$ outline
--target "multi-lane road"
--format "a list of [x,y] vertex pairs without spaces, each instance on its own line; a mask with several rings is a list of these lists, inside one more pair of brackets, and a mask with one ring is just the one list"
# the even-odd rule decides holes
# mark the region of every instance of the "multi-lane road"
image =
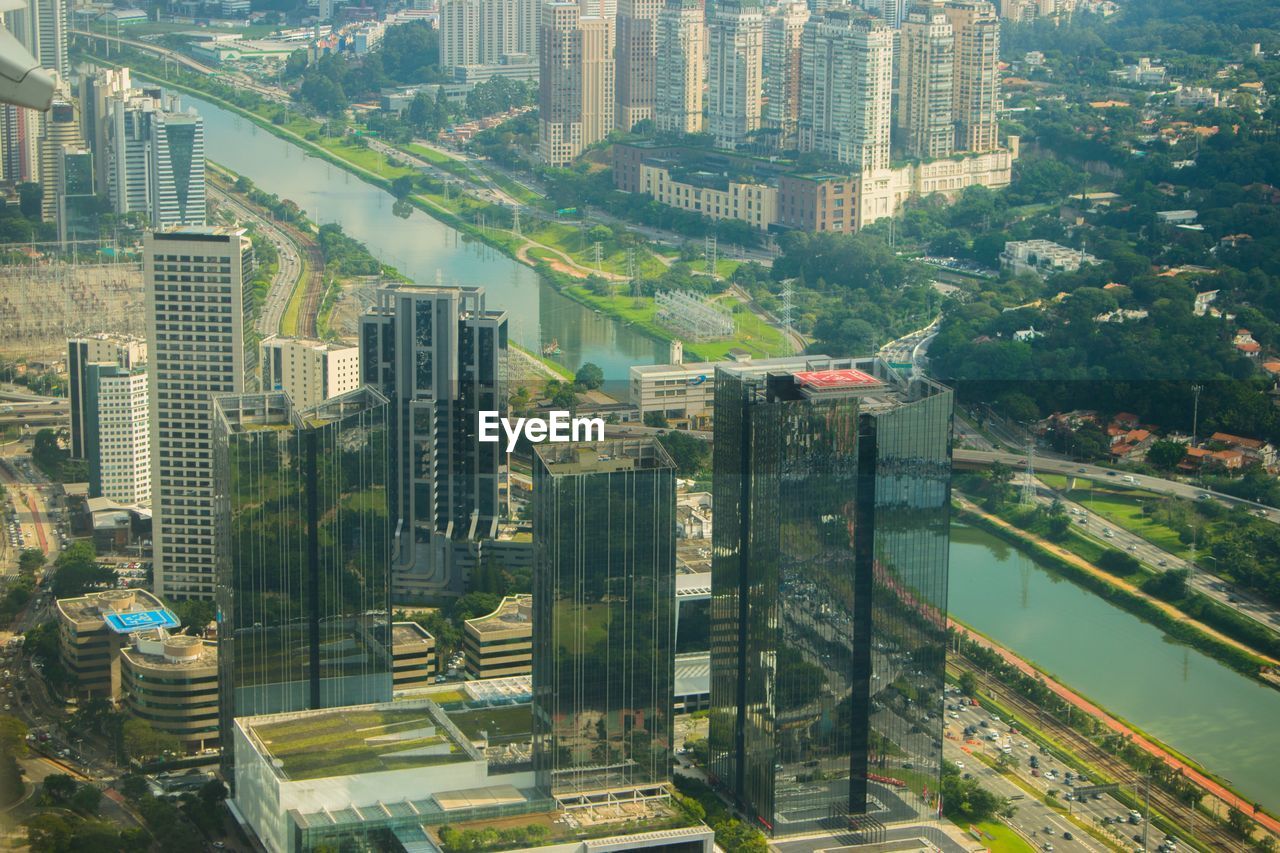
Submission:
[[260,232],[275,246],[278,255],[279,263],[256,325],[263,338],[278,332],[294,288],[302,275],[303,267],[300,249],[292,237],[280,226],[256,212],[232,195],[223,191],[211,183],[209,187],[210,193],[218,203],[230,211],[242,222],[253,221]]

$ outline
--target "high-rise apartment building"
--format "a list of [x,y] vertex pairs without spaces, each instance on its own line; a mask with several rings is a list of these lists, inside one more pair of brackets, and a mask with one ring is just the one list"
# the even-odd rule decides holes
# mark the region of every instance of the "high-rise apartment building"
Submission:
[[805,23],[810,19],[809,7],[799,0],[792,0],[771,8],[765,19],[763,43],[763,76],[767,102],[764,109],[764,125],[771,133],[774,147],[783,150],[794,149],[798,143],[798,126],[800,114],[802,71],[802,37]]
[[458,66],[481,65],[496,65],[516,56],[525,59],[535,58],[538,51],[538,35],[539,5],[537,0],[444,0],[440,5],[440,66],[448,71]]
[[80,146],[82,141],[78,107],[66,88],[60,85],[49,110],[43,115],[42,130],[38,145],[40,165],[40,180],[43,190],[41,201],[41,214],[44,221],[55,222],[57,218],[58,202],[57,189],[63,146]]
[[902,145],[909,156],[927,159],[946,157],[955,149],[956,127],[953,113],[955,40],[951,24],[940,3],[931,2],[913,6],[901,27],[898,80],[899,98],[897,116],[897,126]]
[[806,23],[803,36],[803,72],[799,134],[801,149],[821,152],[860,171],[887,169],[890,165],[894,34],[883,21],[860,10],[843,7]]
[[615,126],[625,132],[630,131],[638,122],[653,118],[656,93],[657,47],[657,18],[663,6],[663,0],[618,0],[616,21],[615,84],[616,111]]
[[89,472],[89,497],[104,497],[125,505],[147,505],[150,501],[151,481],[148,377],[144,366],[123,367],[117,364],[89,364],[85,384],[85,407],[95,415],[86,421],[84,436]]
[[88,422],[94,415],[94,409],[86,402],[88,369],[91,364],[105,364],[116,365],[128,370],[144,365],[147,359],[147,343],[139,338],[118,335],[98,334],[69,339],[67,359],[70,411],[70,454],[72,459],[88,459],[88,449],[85,436]]
[[[235,717],[390,701],[392,691],[391,612],[390,607],[387,425],[388,401],[372,388],[362,388],[301,411],[282,393],[217,396],[213,401],[218,543],[217,599],[220,685],[220,727],[228,744]],[[231,750],[225,750],[224,767],[230,766]]]
[[748,142],[760,127],[761,118],[764,15],[757,0],[727,0],[717,4],[708,16],[707,96],[708,128],[718,147],[733,148]]
[[706,75],[706,32],[704,7],[701,0],[669,0],[660,11],[657,20],[657,56],[656,60],[654,121],[657,131],[676,133],[699,133],[703,126],[703,85]]
[[20,182],[35,182],[39,180],[38,138],[41,114],[37,111],[11,105],[0,105],[0,177],[7,181]]
[[20,0],[16,7],[5,14],[6,25],[10,32],[33,56],[42,68],[54,72],[63,80],[68,79],[70,71],[68,52],[68,0]]
[[541,159],[550,166],[565,166],[581,154],[586,147],[608,135],[614,127],[614,94],[613,19],[583,16],[579,3],[563,0],[553,0],[543,5],[539,33],[539,139]]
[[[898,29],[905,20],[911,0],[861,0],[860,5],[868,12],[883,20],[889,28]],[[833,8],[829,4],[828,9]]]
[[112,101],[125,97],[133,88],[130,69],[123,67],[118,69],[112,68],[87,68],[80,76],[79,98],[84,136],[89,147],[94,152],[94,169],[96,192],[100,195],[109,197],[112,171],[108,148],[109,110]]
[[259,363],[261,375],[261,387],[264,392],[281,391],[288,394],[294,406],[299,409],[307,409],[325,400],[357,389],[360,385],[359,350],[357,346],[322,341],[277,336],[273,335],[263,340],[259,348]]
[[571,797],[656,787],[668,781],[672,752],[675,610],[675,465],[657,440],[645,439],[582,444],[538,444],[533,467],[535,564],[533,575],[533,749],[535,778],[540,789],[556,796]]
[[143,241],[150,397],[154,578],[155,591],[166,598],[213,598],[215,585],[216,556],[211,397],[244,392],[246,373],[245,333],[246,291],[254,272],[253,245],[243,228],[216,226],[147,232]]
[[952,27],[955,41],[953,87],[953,108],[956,124],[956,147],[961,150],[980,152],[995,150],[999,144],[999,57],[1000,23],[992,4],[983,0],[952,0],[943,7]]
[[392,584],[396,601],[417,601],[433,595],[461,595],[465,590],[467,560],[482,541],[495,538],[500,511],[498,492],[503,457],[500,443],[478,442],[478,411],[506,411],[507,318],[505,312],[485,310],[484,289],[400,286],[381,289],[378,303],[361,319],[360,336],[362,384],[376,388],[390,401],[389,438],[392,469],[390,504],[393,531]]
[[878,359],[857,359],[852,369],[771,372],[744,366],[717,370],[713,485],[716,499],[711,590],[711,774],[759,825],[778,837],[808,831],[833,818],[855,826],[861,817],[883,819],[885,810],[898,820],[935,814],[941,771],[941,707],[944,684],[952,393],[929,380],[906,380]]

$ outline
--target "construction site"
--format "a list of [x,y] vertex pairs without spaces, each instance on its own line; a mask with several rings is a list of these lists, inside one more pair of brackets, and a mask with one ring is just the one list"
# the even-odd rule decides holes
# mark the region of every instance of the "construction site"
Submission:
[[0,327],[6,331],[0,342],[0,358],[45,359],[65,355],[67,337],[100,332],[140,336],[144,334],[144,296],[141,263],[135,260],[76,262],[34,257],[28,262],[0,265]]

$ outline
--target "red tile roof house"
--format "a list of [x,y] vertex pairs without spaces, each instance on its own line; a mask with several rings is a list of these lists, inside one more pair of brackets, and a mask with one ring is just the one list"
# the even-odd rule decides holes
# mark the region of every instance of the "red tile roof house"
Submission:
[[1139,417],[1135,414],[1127,412],[1120,412],[1115,414],[1112,420],[1114,423],[1119,425],[1127,430],[1136,429],[1140,424]]
[[1277,458],[1277,451],[1275,447],[1264,441],[1257,439],[1238,436],[1221,432],[1215,432],[1208,440],[1225,445],[1228,449],[1240,452],[1248,463],[1259,463],[1269,468],[1276,464]]

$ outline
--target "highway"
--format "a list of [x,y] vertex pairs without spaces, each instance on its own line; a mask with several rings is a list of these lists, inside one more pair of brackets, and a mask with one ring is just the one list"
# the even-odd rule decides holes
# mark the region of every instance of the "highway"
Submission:
[[279,264],[257,321],[257,329],[264,338],[279,333],[282,321],[294,289],[302,276],[303,267],[300,250],[293,238],[273,221],[260,215],[236,198],[209,182],[209,192],[218,203],[232,212],[241,223],[254,222],[258,231],[267,237],[277,249]]

